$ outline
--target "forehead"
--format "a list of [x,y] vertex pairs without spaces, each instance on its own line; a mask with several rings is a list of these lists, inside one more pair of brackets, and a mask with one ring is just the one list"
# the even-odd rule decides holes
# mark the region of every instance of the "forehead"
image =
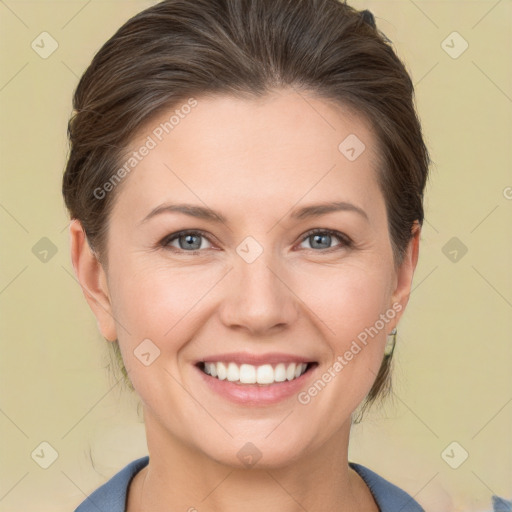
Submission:
[[373,195],[378,192],[376,180],[377,156],[376,139],[365,119],[346,108],[329,101],[291,90],[279,90],[258,99],[227,96],[198,97],[194,106],[185,108],[186,102],[177,105],[147,123],[130,145],[129,154],[148,144],[152,147],[140,160],[123,183],[121,196],[131,199],[132,208],[137,195],[136,206],[143,204],[145,209],[152,207],[158,198],[175,199],[200,200],[210,206],[222,204],[225,209],[232,205],[261,206],[263,201],[277,205],[293,204],[305,197],[315,200],[343,199],[344,194],[359,196],[359,202],[371,204]]

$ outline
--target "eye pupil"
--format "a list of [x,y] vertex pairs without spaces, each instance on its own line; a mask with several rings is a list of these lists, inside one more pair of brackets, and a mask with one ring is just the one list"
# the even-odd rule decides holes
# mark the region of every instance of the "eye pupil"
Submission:
[[[188,234],[181,237],[180,238],[180,247],[183,249],[187,248],[198,249],[200,248],[201,244],[200,240],[198,244],[197,245],[197,240],[195,246],[194,245],[194,239],[200,239],[200,237],[199,235]],[[182,238],[185,238],[186,242],[184,247],[181,243]]]
[[[208,236],[204,235],[200,232],[183,232],[177,233],[165,239],[161,242],[162,246],[171,247],[173,242],[178,241],[179,249],[185,252],[199,251],[203,250],[202,244],[203,238],[209,240]],[[303,244],[308,240],[310,244],[310,248],[322,250],[329,249],[335,249],[331,246],[333,238],[338,239],[341,243],[337,245],[339,249],[347,248],[351,247],[351,243],[343,238],[343,236],[336,232],[332,232],[328,230],[319,230],[306,236],[303,240]]]
[[315,244],[319,244],[321,248],[329,248],[331,244],[331,236],[327,234],[316,234],[312,236],[314,241],[313,246],[314,247],[318,247],[319,246]]

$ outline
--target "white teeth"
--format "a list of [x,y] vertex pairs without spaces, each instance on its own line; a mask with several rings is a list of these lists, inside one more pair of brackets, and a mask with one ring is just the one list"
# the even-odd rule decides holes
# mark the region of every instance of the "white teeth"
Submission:
[[227,380],[231,382],[239,382],[242,384],[255,384],[268,385],[277,382],[291,381],[301,376],[306,371],[307,365],[306,363],[299,364],[293,363],[288,364],[280,363],[274,367],[270,364],[265,364],[257,367],[253,365],[247,364],[238,365],[233,362],[227,364],[222,362],[215,363],[209,362],[204,364],[204,372],[207,374],[220,380]]
[[254,366],[246,364],[242,364],[240,367],[240,382],[246,384],[253,384],[257,382],[256,372],[256,368]]
[[274,370],[270,364],[266,364],[257,368],[257,384],[270,384],[274,382]]
[[227,369],[227,380],[231,382],[235,382],[239,380],[240,375],[240,371],[238,366],[234,363],[229,363]]
[[223,364],[225,363],[220,363],[214,364],[216,363],[210,363],[216,366],[217,372],[217,378],[220,380],[225,380],[227,376],[227,370],[225,365]]
[[294,379],[295,375],[296,366],[294,362],[287,367],[286,373],[286,377],[289,381],[293,379]]
[[286,379],[286,367],[283,363],[279,363],[274,370],[274,380],[277,382],[284,382]]
[[214,377],[218,376],[217,375],[217,368],[215,364],[213,363],[205,363],[205,372]]

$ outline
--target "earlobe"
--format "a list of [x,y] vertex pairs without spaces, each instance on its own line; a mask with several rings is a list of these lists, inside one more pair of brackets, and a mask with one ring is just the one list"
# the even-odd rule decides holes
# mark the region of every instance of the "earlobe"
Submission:
[[90,247],[80,221],[73,219],[69,227],[71,251],[71,258],[74,271],[82,289],[84,295],[97,320],[98,327],[103,337],[110,341],[115,341],[117,338],[115,322],[113,316],[109,291],[105,272],[96,254]]
[[395,326],[404,311],[409,299],[411,291],[413,278],[419,255],[419,246],[421,231],[421,226],[416,220],[412,229],[412,236],[401,264],[397,271],[396,287],[392,296],[392,305],[401,305],[400,312],[396,319]]

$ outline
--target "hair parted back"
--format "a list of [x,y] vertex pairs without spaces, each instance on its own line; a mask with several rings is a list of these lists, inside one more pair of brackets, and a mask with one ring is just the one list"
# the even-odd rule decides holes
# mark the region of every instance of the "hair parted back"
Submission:
[[[63,178],[62,192],[71,218],[80,220],[90,245],[103,263],[107,263],[106,243],[110,213],[120,186],[99,200],[93,192],[106,183],[117,171],[128,146],[143,125],[189,98],[215,94],[261,97],[275,89],[292,87],[297,91],[335,102],[357,113],[367,120],[376,135],[380,159],[377,178],[385,199],[390,237],[396,266],[401,263],[411,237],[415,221],[423,225],[423,197],[430,160],[415,107],[413,83],[404,65],[393,49],[391,42],[376,26],[374,16],[368,11],[359,11],[337,0],[163,0],[132,17],[101,47],[79,81],[73,100],[74,112],[68,124],[70,150]],[[366,399],[363,409],[390,389],[390,373],[391,356],[385,357],[375,382]],[[123,374],[127,377],[116,341],[114,346]]]

